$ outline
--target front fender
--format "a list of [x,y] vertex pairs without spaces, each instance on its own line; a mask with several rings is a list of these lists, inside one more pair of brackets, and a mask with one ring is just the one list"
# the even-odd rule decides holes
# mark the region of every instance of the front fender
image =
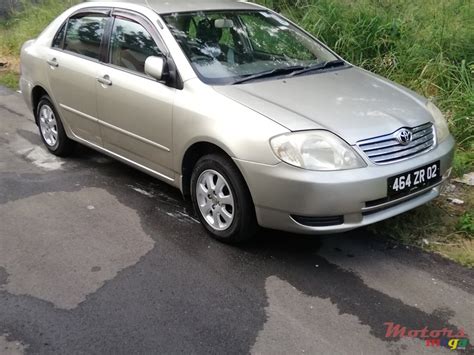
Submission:
[[279,160],[274,154],[269,143],[270,138],[290,131],[279,124],[252,110],[218,93],[209,86],[204,84],[197,78],[186,82],[183,90],[176,93],[173,116],[173,139],[174,161],[174,170],[180,173],[184,155],[189,147],[198,142],[206,142],[214,144],[223,150],[232,158],[271,165],[277,164]]

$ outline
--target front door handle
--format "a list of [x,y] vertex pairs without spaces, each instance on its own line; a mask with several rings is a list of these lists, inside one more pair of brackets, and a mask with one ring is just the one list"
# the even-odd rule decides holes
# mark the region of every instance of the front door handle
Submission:
[[54,59],[47,60],[48,65],[54,68],[57,68],[59,65],[59,63],[58,63],[56,58],[52,58]]
[[107,86],[111,86],[112,85],[112,81],[110,79],[109,75],[104,75],[103,77],[99,77],[98,76],[97,81],[100,83]]

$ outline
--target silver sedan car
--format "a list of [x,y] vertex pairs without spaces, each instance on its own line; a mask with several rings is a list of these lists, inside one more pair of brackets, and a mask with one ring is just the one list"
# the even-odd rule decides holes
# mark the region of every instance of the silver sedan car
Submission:
[[69,9],[52,22],[37,39],[25,42],[21,54],[21,90],[26,102],[33,112],[44,144],[51,153],[61,156],[70,155],[76,143],[84,144],[141,170],[178,188],[192,203],[204,227],[213,237],[226,242],[241,242],[253,236],[258,226],[305,234],[342,232],[386,219],[426,203],[439,195],[441,184],[450,176],[454,142],[442,113],[433,103],[404,87],[350,64],[291,21],[270,10],[255,4],[239,1],[130,0],[125,2],[88,2]]

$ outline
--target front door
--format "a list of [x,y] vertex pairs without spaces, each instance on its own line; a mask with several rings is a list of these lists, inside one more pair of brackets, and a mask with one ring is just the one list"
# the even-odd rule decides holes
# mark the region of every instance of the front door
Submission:
[[98,107],[98,112],[104,148],[157,172],[164,177],[170,179],[175,178],[172,169],[172,109],[176,89],[168,86],[146,75],[144,71],[145,60],[150,56],[159,56],[163,55],[156,41],[149,31],[150,27],[143,23],[138,17],[115,16],[109,46],[108,65],[104,66],[97,83]]

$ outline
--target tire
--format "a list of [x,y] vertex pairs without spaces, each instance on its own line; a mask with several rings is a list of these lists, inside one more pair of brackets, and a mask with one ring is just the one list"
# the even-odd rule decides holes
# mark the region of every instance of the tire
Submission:
[[212,237],[222,242],[235,244],[250,240],[256,233],[258,227],[255,214],[255,208],[246,184],[238,169],[230,159],[220,154],[209,154],[200,158],[193,170],[191,181],[191,196],[194,209],[203,226]]
[[56,156],[65,157],[69,155],[73,152],[75,146],[75,142],[69,139],[66,134],[59,115],[50,98],[45,95],[40,100],[36,109],[36,118],[41,138],[44,144],[49,151]]

